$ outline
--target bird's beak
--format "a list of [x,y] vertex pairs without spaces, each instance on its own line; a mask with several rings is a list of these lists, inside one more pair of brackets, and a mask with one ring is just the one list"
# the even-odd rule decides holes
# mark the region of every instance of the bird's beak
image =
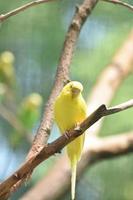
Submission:
[[72,97],[74,97],[78,96],[78,94],[82,91],[78,88],[73,87],[72,90]]

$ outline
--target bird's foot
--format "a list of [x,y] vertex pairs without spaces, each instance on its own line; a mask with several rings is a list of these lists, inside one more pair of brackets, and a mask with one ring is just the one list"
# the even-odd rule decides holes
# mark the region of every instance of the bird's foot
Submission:
[[61,154],[62,153],[61,150],[59,150],[55,153]]
[[69,132],[70,131],[66,130],[64,136],[65,134],[65,136],[68,140],[70,138],[69,133]]
[[76,123],[74,130],[80,132],[81,132],[81,130],[80,123]]

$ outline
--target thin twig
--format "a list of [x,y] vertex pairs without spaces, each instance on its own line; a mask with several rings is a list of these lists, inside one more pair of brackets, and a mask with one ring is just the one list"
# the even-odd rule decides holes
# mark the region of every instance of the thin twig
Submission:
[[35,0],[31,2],[17,8],[7,13],[3,14],[0,15],[0,22],[1,22],[7,19],[12,16],[16,15],[21,12],[31,7],[44,3],[49,2],[54,0]]
[[[133,99],[132,99],[128,101],[113,107],[107,108],[106,107],[104,104],[102,105],[95,111],[85,120],[82,123],[80,127],[81,134],[87,129],[91,126],[97,121],[103,117],[109,115],[110,115],[123,111],[132,107],[133,107]],[[78,132],[78,136],[80,135]]]
[[130,100],[117,106],[113,107],[112,106],[109,110],[108,108],[107,115],[110,115],[110,113],[113,114],[111,113],[116,113],[127,109],[131,107],[133,107],[133,99]]
[[119,0],[101,0],[105,2],[106,2],[120,5],[125,7],[131,10],[132,12],[133,10],[133,5],[127,3]]
[[5,109],[7,108],[1,104],[0,107],[0,116],[8,122],[18,133],[19,134],[24,137],[25,137],[27,141],[31,144],[32,143],[32,139],[31,135],[25,128],[14,113],[9,110]]
[[[46,146],[36,155],[32,158],[26,162],[12,175],[0,185],[0,198],[3,199],[3,196],[8,193],[11,187],[20,180],[26,177],[35,167],[48,158],[56,153],[61,151],[66,145],[85,132],[86,128],[87,129],[104,116],[110,115],[115,113],[120,112],[129,108],[133,107],[133,100],[132,100],[124,103],[111,108],[106,108],[106,106],[104,104],[102,105],[81,123],[78,127],[78,128],[70,130],[67,134],[67,138],[65,134],[65,133],[53,142]],[[115,107],[115,112],[114,110]]]

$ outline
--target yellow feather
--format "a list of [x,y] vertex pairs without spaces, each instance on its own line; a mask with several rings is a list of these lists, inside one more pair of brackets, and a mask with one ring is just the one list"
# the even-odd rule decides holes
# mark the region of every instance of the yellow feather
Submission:
[[[83,87],[81,83],[76,81],[71,81],[71,82],[66,85],[65,85],[60,94],[57,98],[55,102],[54,111],[55,120],[62,134],[66,131],[70,129],[75,127],[77,124],[82,122],[86,117],[87,113],[87,109],[86,104],[83,98],[81,93],[83,89]],[[80,159],[84,143],[84,134],[83,134],[67,145],[67,153],[70,161],[72,173],[71,180],[71,196],[72,200],[76,199],[75,198],[76,172],[77,167],[77,163]]]

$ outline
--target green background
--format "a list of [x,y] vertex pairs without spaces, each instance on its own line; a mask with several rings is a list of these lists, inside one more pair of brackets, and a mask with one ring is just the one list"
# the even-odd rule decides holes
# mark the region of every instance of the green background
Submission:
[[[54,78],[65,36],[75,10],[75,5],[81,3],[81,0],[65,0],[59,1],[57,1],[36,6],[6,20],[0,26],[0,53],[9,50],[15,55],[15,71],[17,82],[17,94],[18,102],[31,93],[36,92],[41,94],[43,98],[43,106],[46,102],[51,90]],[[111,62],[112,57],[128,36],[133,26],[133,12],[123,7],[107,3],[100,1],[85,24],[79,38],[76,48],[70,71],[70,79],[77,80],[82,82],[84,86],[84,96],[87,98],[94,84],[102,70],[105,66]],[[86,171],[77,184],[77,200],[133,200],[133,155],[129,155],[111,160],[103,161],[95,165]],[[6,121],[0,118],[0,140],[1,144],[0,149],[1,154],[0,159],[1,166],[0,173],[0,177],[1,181],[11,174],[23,162],[30,146],[24,139],[19,141],[16,149],[12,148],[9,137],[12,127]],[[131,109],[109,117],[105,119],[104,124],[99,136],[113,135],[133,130],[133,110]],[[18,200],[20,196],[45,174],[46,174],[56,160],[56,157],[50,159],[38,167],[35,171],[32,179],[28,184],[17,191],[11,198],[13,200]],[[112,105],[118,104],[129,99],[133,98],[133,74],[130,75],[123,83],[112,101]],[[22,0],[19,1],[15,0],[10,1],[0,0],[0,14],[4,13],[30,1]],[[50,141],[59,135],[57,128],[54,126]],[[42,112],[40,112],[40,116],[34,125],[32,131],[33,135],[36,132]],[[70,194],[63,199],[70,199]],[[133,3],[132,0],[130,0],[129,3]]]

